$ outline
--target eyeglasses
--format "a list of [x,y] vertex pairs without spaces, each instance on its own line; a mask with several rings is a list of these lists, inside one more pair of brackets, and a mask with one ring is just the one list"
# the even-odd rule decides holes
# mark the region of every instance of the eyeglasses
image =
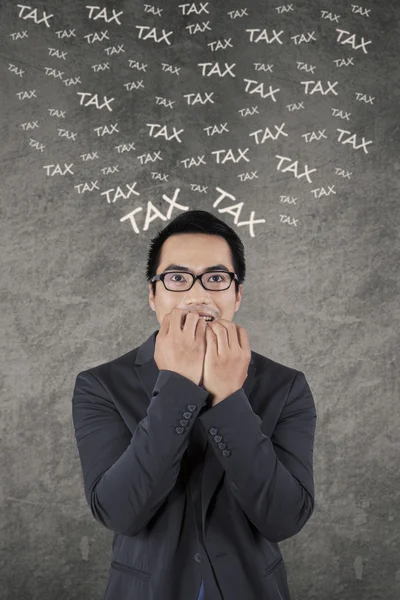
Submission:
[[211,291],[222,291],[229,288],[233,279],[238,281],[238,277],[234,272],[220,271],[210,271],[199,275],[195,275],[191,273],[183,272],[167,272],[154,276],[150,281],[150,283],[161,280],[168,291],[181,292],[190,290],[197,279],[199,279],[204,289]]

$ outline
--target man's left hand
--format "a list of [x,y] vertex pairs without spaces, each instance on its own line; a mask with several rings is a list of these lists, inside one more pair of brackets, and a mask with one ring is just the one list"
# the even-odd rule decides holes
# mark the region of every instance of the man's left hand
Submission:
[[248,373],[248,368],[251,358],[251,351],[248,336],[246,329],[230,321],[223,319],[207,323],[206,332],[206,350],[204,362],[203,386],[211,395],[211,407],[242,387]]

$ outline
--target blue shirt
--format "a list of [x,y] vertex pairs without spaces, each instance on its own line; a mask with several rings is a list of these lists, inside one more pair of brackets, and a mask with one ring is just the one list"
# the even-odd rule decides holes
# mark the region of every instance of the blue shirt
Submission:
[[204,600],[204,585],[203,581],[202,581],[200,590],[199,595],[197,600]]

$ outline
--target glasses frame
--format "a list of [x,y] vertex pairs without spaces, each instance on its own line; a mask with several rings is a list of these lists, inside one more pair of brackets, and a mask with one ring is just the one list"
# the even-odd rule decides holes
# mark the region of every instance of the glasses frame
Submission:
[[[205,290],[215,292],[225,291],[230,289],[233,280],[239,281],[238,277],[236,273],[222,270],[216,270],[214,271],[206,271],[198,275],[185,271],[167,271],[163,273],[156,275],[150,279],[150,283],[161,280],[166,290],[176,293],[180,293],[189,291],[193,286],[198,278],[200,283]],[[201,277],[208,273],[222,273],[230,275],[231,280],[228,287],[222,290],[211,290],[206,288],[203,284]],[[171,273],[175,273],[182,274],[191,275],[193,279],[192,284],[190,287],[184,290],[171,290],[166,287],[164,280],[165,276]]]

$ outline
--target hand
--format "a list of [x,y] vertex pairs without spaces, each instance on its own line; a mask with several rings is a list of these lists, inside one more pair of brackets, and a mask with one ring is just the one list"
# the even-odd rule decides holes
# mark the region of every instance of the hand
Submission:
[[243,328],[230,321],[223,319],[207,323],[206,334],[206,349],[204,365],[203,385],[211,395],[211,405],[213,406],[242,387],[247,376],[248,368],[251,358],[251,351],[247,331]]
[[[206,342],[205,338],[206,322],[196,313],[177,308],[173,308],[170,313],[164,315],[159,332],[156,337],[154,359],[158,368],[174,371],[188,378],[198,385],[200,384],[202,377]],[[183,329],[181,323],[184,322]]]

